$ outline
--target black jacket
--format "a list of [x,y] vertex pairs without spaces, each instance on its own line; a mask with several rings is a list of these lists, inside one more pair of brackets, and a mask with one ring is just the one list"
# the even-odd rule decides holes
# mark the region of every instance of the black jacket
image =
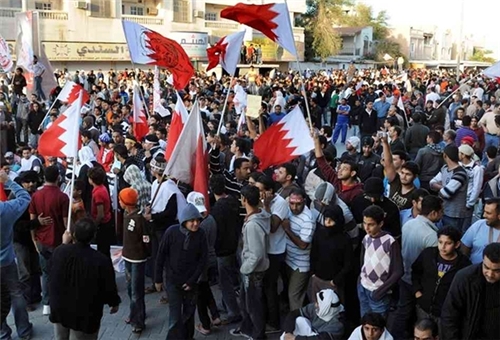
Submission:
[[[372,205],[376,205],[382,208],[386,214],[384,219],[384,223],[381,230],[385,231],[398,240],[401,235],[401,227],[400,214],[399,209],[396,204],[386,197],[382,197],[379,201],[378,199],[374,204],[363,194],[356,196],[351,203],[350,207],[354,218],[357,224],[363,224],[363,210]],[[364,233],[364,230],[361,232]]]
[[87,333],[93,333],[98,331],[103,313],[103,307],[106,303],[110,306],[118,306],[121,300],[117,292],[114,269],[109,258],[93,249],[88,245],[78,243],[76,244],[62,245],[55,249],[51,259],[50,280],[49,284],[50,296],[50,306],[51,310],[50,319],[51,323],[61,323],[64,327]]
[[482,273],[482,263],[469,266],[459,271],[456,275],[452,283],[441,312],[441,340],[455,340],[457,339],[468,340],[476,339],[480,328],[484,297],[483,297],[486,281]]
[[239,216],[239,203],[237,199],[229,195],[227,197],[219,199],[213,206],[211,210],[211,214],[215,219],[217,226],[217,235],[215,245],[215,249],[217,257],[222,257],[234,254],[236,253],[241,226]]
[[360,131],[362,135],[371,135],[375,132],[377,131],[377,112],[376,110],[372,110],[371,115],[367,114],[366,109],[361,112],[359,125]]
[[406,131],[405,136],[405,144],[406,148],[410,154],[417,154],[417,152],[427,144],[426,139],[429,132],[430,131],[428,127],[420,123],[415,123]]
[[353,251],[350,238],[344,233],[342,226],[336,226],[332,228],[327,228],[318,224],[313,237],[310,256],[311,273],[323,280],[332,280],[338,286],[343,286],[345,283],[345,277],[350,270],[353,256]]
[[471,264],[470,260],[458,251],[458,257],[454,266],[442,278],[438,278],[437,261],[439,253],[437,246],[424,249],[412,266],[412,282],[414,294],[419,291],[423,294],[417,301],[417,304],[426,312],[436,317],[440,317],[442,307],[454,277],[457,272]]

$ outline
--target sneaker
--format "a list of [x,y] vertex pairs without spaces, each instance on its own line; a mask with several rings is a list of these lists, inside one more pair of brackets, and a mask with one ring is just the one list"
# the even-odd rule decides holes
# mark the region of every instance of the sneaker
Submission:
[[42,314],[45,315],[50,315],[50,307],[49,305],[45,305],[43,306],[43,310]]
[[239,337],[243,337],[248,339],[252,339],[252,337],[248,335],[243,333],[240,328],[236,328],[238,329],[231,329],[229,332],[231,335]]
[[203,324],[199,324],[195,327],[197,331],[201,334],[206,336],[210,334],[211,332],[212,331],[208,329],[204,329],[202,325]]

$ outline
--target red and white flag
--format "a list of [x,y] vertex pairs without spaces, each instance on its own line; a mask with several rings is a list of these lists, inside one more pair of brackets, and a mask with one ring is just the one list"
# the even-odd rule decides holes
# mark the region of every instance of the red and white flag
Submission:
[[171,122],[168,134],[167,144],[165,152],[165,158],[168,162],[172,154],[182,132],[185,124],[188,118],[188,113],[182,99],[177,92],[177,99],[174,110],[172,116]]
[[205,197],[205,203],[208,205],[209,200],[208,195],[208,168],[206,144],[201,114],[197,101],[191,111],[180,136],[181,143],[176,145],[171,157],[168,161],[165,171],[165,175],[172,177],[182,182],[190,184],[195,191],[202,193]]
[[159,70],[157,66],[156,65],[154,70],[153,91],[153,111],[157,113],[162,117],[166,117],[166,116],[170,115],[170,111],[163,106],[161,102],[161,90],[159,76]]
[[176,89],[182,89],[187,85],[194,73],[194,69],[188,56],[179,43],[143,26],[130,21],[122,21],[123,28],[129,51],[132,62],[140,64],[155,65],[168,69],[174,76],[174,85]]
[[66,103],[70,105],[78,98],[80,91],[83,91],[82,103],[86,103],[90,98],[88,92],[84,90],[82,86],[72,81],[67,80],[64,86],[57,97],[57,100]]
[[500,61],[497,62],[483,71],[483,74],[490,78],[495,79],[497,82],[500,81]]
[[227,19],[233,20],[253,28],[259,31],[295,56],[297,55],[293,33],[287,4],[286,3],[273,3],[261,5],[256,5],[239,3],[234,6],[228,7],[221,11],[221,17]]
[[277,123],[273,125],[262,134],[254,143],[254,150],[255,154],[261,161],[260,166],[263,171],[272,166],[283,164],[311,151],[314,147],[314,142],[310,135],[310,131],[302,112],[298,105]]
[[133,113],[132,120],[134,136],[136,137],[137,141],[141,141],[143,137],[147,135],[149,131],[149,129],[143,101],[142,101],[138,84],[134,84],[133,91]]
[[44,133],[40,136],[38,148],[39,153],[44,156],[63,157],[76,157],[80,141],[79,125],[80,113],[82,105],[83,91],[80,91],[78,97],[70,107],[62,113]]
[[243,43],[245,31],[241,31],[233,34],[228,35],[219,40],[215,45],[207,49],[208,62],[207,71],[215,68],[219,63],[227,73],[232,76],[235,74],[236,69],[240,56],[240,49]]
[[9,50],[8,45],[3,37],[0,34],[0,70],[3,70],[3,72],[9,72],[12,68],[14,64],[13,63],[11,55]]

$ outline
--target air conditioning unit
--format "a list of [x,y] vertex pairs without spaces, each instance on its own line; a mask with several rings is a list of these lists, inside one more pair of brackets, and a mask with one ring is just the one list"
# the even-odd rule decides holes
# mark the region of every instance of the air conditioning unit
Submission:
[[204,18],[204,11],[202,11],[194,10],[193,16],[196,18]]
[[88,8],[88,2],[84,1],[75,1],[74,4],[75,4],[75,8],[80,9],[87,10]]
[[147,14],[150,15],[157,15],[158,13],[158,9],[154,8],[147,8]]

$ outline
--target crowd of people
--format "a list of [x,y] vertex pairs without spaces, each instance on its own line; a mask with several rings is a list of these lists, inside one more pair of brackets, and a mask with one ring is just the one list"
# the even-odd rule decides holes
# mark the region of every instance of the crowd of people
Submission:
[[[274,332],[284,339],[361,339],[366,340],[411,339],[500,339],[500,155],[500,85],[472,69],[459,76],[447,71],[411,69],[402,74],[388,68],[355,70],[353,65],[347,70],[260,73],[256,69],[233,80],[199,72],[179,95],[168,82],[168,72],[160,71],[162,108],[172,114],[177,100],[182,100],[188,112],[198,101],[206,135],[209,197],[165,173],[171,114],[160,115],[153,102],[153,70],[55,71],[59,86],[45,97],[41,85],[28,97],[22,68],[1,80],[0,95],[1,161],[0,178],[6,197],[0,202],[2,311],[1,338],[11,338],[12,330],[5,319],[11,310],[20,339],[29,339],[33,331],[28,314],[40,305],[53,324],[56,339],[97,339],[104,305],[116,314],[121,302],[116,286],[110,247],[119,244],[125,269],[129,307],[127,322],[135,334],[147,328],[145,294],[158,294],[159,301],[169,306],[167,339],[192,339],[196,332],[209,336],[220,325],[234,324],[231,335],[262,340]],[[91,97],[81,110],[81,146],[76,159],[62,159],[37,153],[39,137],[68,106],[55,100],[68,79],[82,85]],[[298,104],[311,127],[314,149],[290,162],[263,169],[252,145],[266,129],[278,123]],[[149,133],[141,140],[135,139],[131,118],[134,80],[140,84],[149,112]],[[241,90],[262,96],[259,118],[237,124],[245,110],[235,98]],[[195,325],[196,311],[200,323]]]

